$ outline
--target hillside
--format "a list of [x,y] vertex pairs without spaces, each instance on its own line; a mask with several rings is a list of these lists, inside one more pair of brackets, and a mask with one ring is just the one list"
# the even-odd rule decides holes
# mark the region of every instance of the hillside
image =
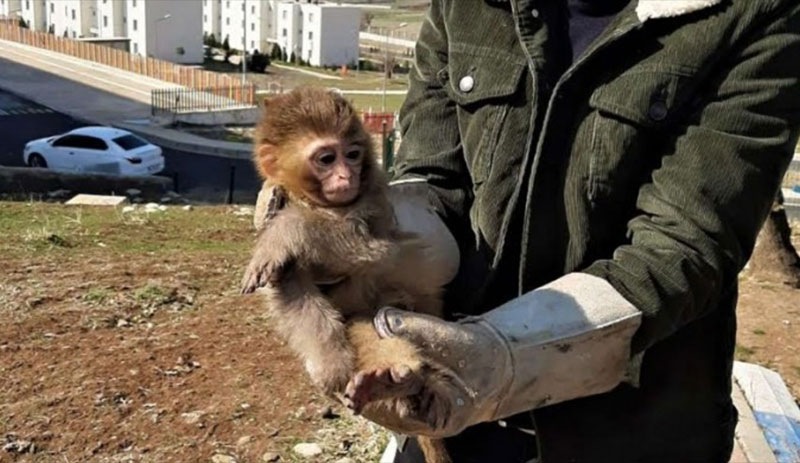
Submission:
[[[299,442],[320,444],[323,454],[307,462],[374,462],[387,435],[326,401],[311,389],[294,357],[272,337],[257,298],[237,295],[238,282],[252,242],[251,210],[234,207],[197,207],[187,211],[178,205],[154,214],[31,202],[0,202],[0,262],[4,275],[0,283],[0,378],[0,435],[6,436],[0,461],[31,462],[71,461],[216,462],[299,461],[292,449]],[[744,279],[741,292],[739,358],[778,369],[796,397],[800,396],[800,359],[798,355],[800,291]]]

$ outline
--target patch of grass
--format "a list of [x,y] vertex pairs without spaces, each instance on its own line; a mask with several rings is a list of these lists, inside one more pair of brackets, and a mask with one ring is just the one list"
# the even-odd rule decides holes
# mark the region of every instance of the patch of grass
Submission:
[[100,305],[104,303],[111,298],[112,292],[106,288],[91,288],[87,293],[83,295],[82,300],[88,303],[93,304]]
[[764,330],[760,329],[754,329],[752,332],[753,334],[761,336],[766,335],[766,333]]
[[739,361],[749,362],[754,354],[756,353],[756,349],[752,348],[738,344],[736,344],[735,349],[735,356]]
[[[382,95],[378,94],[345,94],[345,96],[359,111],[365,111],[380,112],[382,108]],[[393,112],[397,112],[400,108],[405,99],[406,95],[387,94],[386,97],[386,111]]]
[[134,292],[134,297],[138,303],[147,306],[156,306],[168,304],[176,300],[176,292],[172,289],[164,288],[152,282],[148,282],[145,286],[138,289]]

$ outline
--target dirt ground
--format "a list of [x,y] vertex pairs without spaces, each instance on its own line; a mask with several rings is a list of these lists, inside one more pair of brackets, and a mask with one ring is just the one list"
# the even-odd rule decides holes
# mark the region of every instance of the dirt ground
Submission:
[[[238,281],[253,238],[250,210],[234,207],[197,207],[189,211],[177,206],[158,212],[72,207],[34,202],[0,202],[0,316],[5,322],[0,327],[0,462],[268,462],[272,461],[375,462],[387,438],[384,432],[325,400],[310,387],[293,355],[272,337],[257,298],[237,295]],[[744,278],[741,292],[739,357],[780,371],[795,396],[800,397],[800,316],[800,291]],[[298,443],[318,444],[321,454],[303,459],[293,450]]]
[[323,453],[306,461],[332,462],[348,456],[353,461],[375,461],[387,438],[377,428],[334,406],[310,388],[297,362],[282,344],[270,336],[258,298],[237,295],[238,282],[252,239],[251,212],[234,208],[199,208],[187,212],[178,207],[155,213],[73,208],[39,203],[0,203],[0,264],[3,274],[0,285],[0,367],[0,462],[62,462],[95,461],[189,462],[212,461],[219,463],[300,460],[292,449],[299,442],[318,444]]

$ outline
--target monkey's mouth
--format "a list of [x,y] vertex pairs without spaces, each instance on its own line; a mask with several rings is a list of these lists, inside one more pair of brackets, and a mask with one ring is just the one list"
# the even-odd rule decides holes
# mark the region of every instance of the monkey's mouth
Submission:
[[325,197],[331,202],[337,204],[344,205],[348,203],[352,202],[357,198],[358,194],[358,190],[351,188],[337,188],[335,189],[330,189],[325,191]]

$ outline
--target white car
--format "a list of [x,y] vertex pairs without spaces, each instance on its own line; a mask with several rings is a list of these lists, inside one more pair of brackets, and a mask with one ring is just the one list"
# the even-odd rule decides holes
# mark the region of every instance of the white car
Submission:
[[33,167],[48,168],[56,171],[105,174],[127,176],[140,176],[156,174],[164,169],[165,163],[161,148],[127,131],[110,127],[90,126],[76,129],[63,134],[30,141],[25,145],[23,159],[26,165]]

